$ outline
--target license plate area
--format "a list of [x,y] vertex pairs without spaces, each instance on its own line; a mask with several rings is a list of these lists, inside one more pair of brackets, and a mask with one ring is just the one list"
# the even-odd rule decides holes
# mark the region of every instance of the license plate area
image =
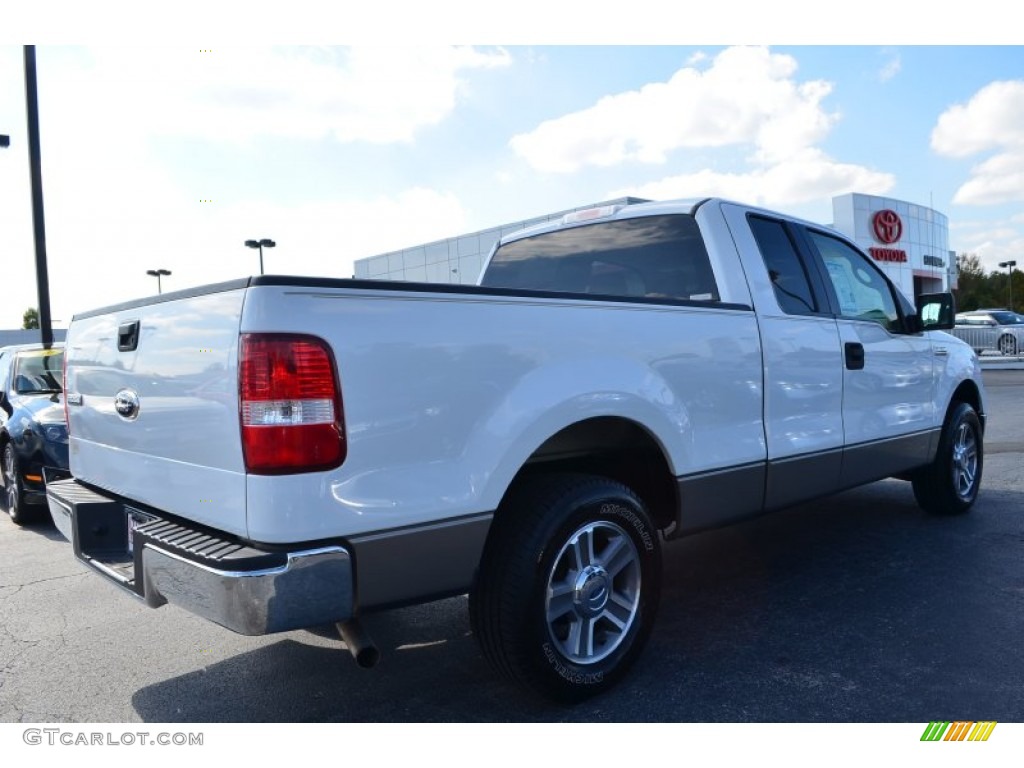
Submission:
[[74,522],[74,541],[77,557],[124,586],[134,590],[134,557],[129,544],[130,540],[127,509],[121,504],[112,500],[105,500],[93,503],[75,503]]
[[134,532],[141,526],[157,519],[155,516],[141,511],[131,507],[125,507],[126,519],[126,549],[128,557],[133,559],[135,550]]

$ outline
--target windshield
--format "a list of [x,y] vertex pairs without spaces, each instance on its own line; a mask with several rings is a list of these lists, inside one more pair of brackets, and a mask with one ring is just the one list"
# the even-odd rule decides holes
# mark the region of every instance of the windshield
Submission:
[[62,391],[61,385],[63,361],[63,350],[58,349],[24,351],[18,354],[14,374],[14,390],[19,394],[50,393],[58,393]]

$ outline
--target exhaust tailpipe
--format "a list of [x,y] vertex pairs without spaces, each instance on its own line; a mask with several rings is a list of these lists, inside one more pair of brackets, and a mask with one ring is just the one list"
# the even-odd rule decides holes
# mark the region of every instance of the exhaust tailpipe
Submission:
[[374,667],[380,661],[380,652],[361,623],[356,617],[343,622],[336,623],[337,630],[359,667],[366,669]]

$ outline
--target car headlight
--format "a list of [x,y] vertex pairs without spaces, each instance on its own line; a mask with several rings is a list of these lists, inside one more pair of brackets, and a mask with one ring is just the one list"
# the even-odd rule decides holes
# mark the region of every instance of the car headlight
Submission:
[[67,428],[63,425],[47,425],[43,430],[46,440],[50,442],[61,443],[67,442],[68,437]]

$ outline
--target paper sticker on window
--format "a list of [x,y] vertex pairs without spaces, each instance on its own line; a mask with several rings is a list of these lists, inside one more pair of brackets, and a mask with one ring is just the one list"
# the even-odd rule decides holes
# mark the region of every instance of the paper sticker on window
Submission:
[[840,304],[841,314],[848,316],[856,315],[858,307],[854,290],[844,263],[826,259],[825,264],[836,292]]

